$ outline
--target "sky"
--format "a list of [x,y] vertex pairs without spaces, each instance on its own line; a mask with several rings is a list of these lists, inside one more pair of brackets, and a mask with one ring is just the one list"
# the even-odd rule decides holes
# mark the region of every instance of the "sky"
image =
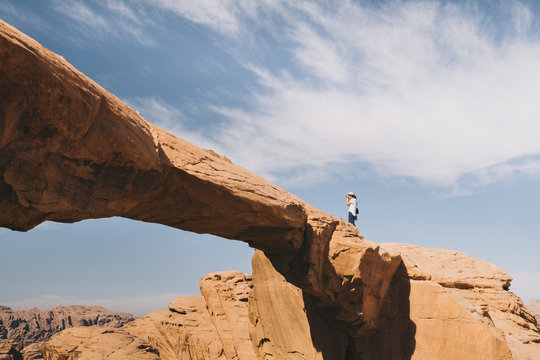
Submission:
[[[534,1],[409,1],[153,0],[0,0],[0,18],[54,51],[155,124],[199,146],[216,151],[330,214],[346,217],[345,193],[356,192],[360,211],[357,225],[364,237],[376,242],[400,242],[459,251],[498,264],[514,278],[511,289],[526,302],[540,297],[540,140],[540,5]],[[96,304],[138,315],[164,308],[176,296],[197,295],[199,278],[206,273],[223,270],[251,272],[250,257],[254,251],[243,243],[120,218],[111,218],[68,224],[47,222],[24,234],[0,228],[0,303],[18,309],[73,304]]]

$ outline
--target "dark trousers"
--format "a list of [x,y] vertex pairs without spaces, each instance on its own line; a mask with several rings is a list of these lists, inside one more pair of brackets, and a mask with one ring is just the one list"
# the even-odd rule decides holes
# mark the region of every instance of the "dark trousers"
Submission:
[[355,215],[354,215],[350,212],[348,212],[348,222],[354,225],[355,225]]

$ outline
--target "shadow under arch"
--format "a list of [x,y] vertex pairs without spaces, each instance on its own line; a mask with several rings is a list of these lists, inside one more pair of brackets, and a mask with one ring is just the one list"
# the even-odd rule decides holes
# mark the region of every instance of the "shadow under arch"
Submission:
[[311,338],[314,346],[322,355],[324,359],[341,360],[407,360],[411,358],[416,346],[415,336],[416,332],[416,326],[410,317],[410,303],[409,299],[411,288],[410,280],[405,266],[402,262],[394,275],[390,288],[382,306],[378,320],[378,329],[357,337],[350,336],[351,330],[350,325],[336,319],[335,314],[340,310],[331,308],[318,307],[318,301],[315,297],[304,292],[303,295],[306,306],[306,313],[310,326]]

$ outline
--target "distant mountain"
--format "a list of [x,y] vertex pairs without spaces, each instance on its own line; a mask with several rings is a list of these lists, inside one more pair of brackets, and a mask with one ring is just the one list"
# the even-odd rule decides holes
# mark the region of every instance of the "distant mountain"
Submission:
[[96,325],[114,327],[119,327],[135,319],[134,315],[117,312],[112,312],[100,306],[62,306],[42,311],[35,308],[27,311],[15,311],[8,307],[0,305],[0,339],[9,340],[23,349],[27,346],[34,343],[46,341],[54,334],[68,328],[79,326],[91,326]]
[[531,314],[535,316],[538,322],[540,323],[540,299],[533,299],[527,304],[527,308],[530,310]]

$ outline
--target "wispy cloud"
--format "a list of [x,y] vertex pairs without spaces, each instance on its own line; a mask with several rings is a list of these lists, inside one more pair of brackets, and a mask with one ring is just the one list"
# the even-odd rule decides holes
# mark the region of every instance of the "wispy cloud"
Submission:
[[[326,8],[318,3],[305,1],[288,6],[259,8],[259,12],[274,11],[271,15],[280,27],[281,38],[274,40],[289,49],[289,66],[284,69],[272,68],[263,63],[251,63],[248,54],[244,65],[254,71],[264,89],[254,94],[254,108],[247,110],[219,107],[216,111],[230,120],[215,139],[231,157],[253,170],[268,175],[288,169],[310,166],[319,168],[339,163],[371,168],[385,176],[406,176],[439,186],[454,186],[463,176],[478,177],[476,184],[483,184],[520,173],[509,170],[516,159],[540,153],[540,107],[535,95],[540,91],[540,40],[534,29],[539,19],[518,1],[506,6],[513,15],[501,23],[484,9],[471,5],[424,1],[390,2],[373,8],[353,1],[333,2]],[[530,173],[536,173],[536,163],[529,163]]]
[[[240,109],[221,105],[212,107],[225,121],[218,130],[207,133],[207,124],[200,123],[198,129],[176,124],[176,119],[182,118],[180,111],[154,98],[139,99],[139,106],[156,112],[141,110],[149,120],[157,120],[164,127],[201,145],[220,150],[245,167],[272,178],[304,177],[306,172],[319,174],[324,180],[342,165],[375,172],[381,175],[411,178],[439,187],[455,188],[480,186],[523,174],[537,174],[538,162],[528,162],[526,166],[519,160],[540,154],[540,106],[535,96],[540,92],[540,43],[538,14],[518,1],[496,2],[393,1],[378,3],[350,1],[304,1],[290,2],[278,0],[237,1],[99,0],[94,2],[55,0],[59,11],[74,21],[105,34],[129,37],[142,43],[155,41],[145,31],[155,16],[177,16],[214,31],[227,52],[258,78],[258,86],[253,85],[251,107]],[[270,63],[260,53],[271,53],[277,61]]]
[[8,2],[4,1],[0,1],[0,18],[5,21],[10,22],[17,22],[29,26],[38,30],[42,32],[48,32],[52,31],[50,25],[39,16],[30,11],[22,9],[13,5]]
[[122,0],[100,0],[92,2],[81,0],[54,0],[54,9],[72,22],[72,27],[76,33],[77,37],[89,38],[92,40],[103,39],[108,39],[131,40],[146,46],[151,46],[156,43],[147,33],[147,28],[142,25],[151,26],[152,22],[145,14],[144,10],[140,7],[136,8],[132,7]]
[[130,298],[81,298],[68,296],[42,295],[34,298],[30,298],[17,301],[7,302],[2,304],[16,310],[27,310],[35,307],[41,310],[45,310],[58,306],[79,305],[90,306],[94,305],[106,307],[109,310],[130,313],[136,316],[140,316],[155,311],[168,308],[169,303],[173,298],[184,296],[183,294],[169,293],[155,295],[143,295]]

